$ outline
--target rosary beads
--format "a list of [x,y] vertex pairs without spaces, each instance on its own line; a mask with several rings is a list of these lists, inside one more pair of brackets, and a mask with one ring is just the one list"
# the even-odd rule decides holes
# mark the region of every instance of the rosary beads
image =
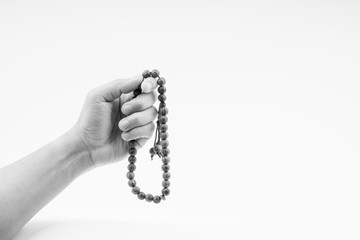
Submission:
[[[152,71],[145,70],[142,74],[143,80],[147,78],[151,77],[157,80],[158,87],[157,90],[159,93],[158,99],[160,102],[158,110],[158,116],[156,124],[154,146],[150,148],[151,161],[156,154],[161,158],[162,162],[163,179],[162,184],[163,189],[160,195],[144,194],[136,184],[134,172],[136,168],[135,163],[137,159],[136,158],[137,149],[135,148],[136,144],[136,140],[131,140],[129,143],[129,155],[128,161],[129,161],[127,177],[128,179],[128,184],[132,189],[132,193],[136,195],[141,200],[145,200],[149,202],[159,203],[161,200],[165,200],[165,196],[168,196],[170,193],[169,187],[170,183],[169,180],[171,176],[169,171],[170,169],[169,163],[170,159],[169,155],[170,151],[168,147],[169,145],[167,129],[168,131],[168,124],[167,126],[168,119],[166,115],[168,114],[168,109],[165,102],[166,98],[165,91],[166,93],[166,87],[164,86],[166,82],[165,79],[159,76],[160,72],[156,69]],[[134,97],[135,98],[142,93],[141,83],[138,88],[133,91]]]

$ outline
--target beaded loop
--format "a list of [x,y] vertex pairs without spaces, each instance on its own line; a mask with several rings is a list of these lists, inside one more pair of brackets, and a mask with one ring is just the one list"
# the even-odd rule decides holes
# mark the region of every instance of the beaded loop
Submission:
[[[170,160],[169,154],[170,154],[168,137],[169,137],[167,132],[168,128],[167,122],[168,124],[168,109],[165,102],[167,98],[165,94],[167,90],[165,86],[166,81],[164,77],[160,77],[160,72],[155,69],[151,71],[145,70],[142,74],[143,80],[150,77],[155,78],[157,82],[158,86],[157,90],[159,94],[158,99],[160,102],[158,110],[158,118],[156,124],[155,140],[154,141],[153,147],[151,147],[149,151],[152,161],[153,156],[157,155],[161,158],[162,164],[161,168],[163,172],[163,180],[161,184],[163,188],[160,195],[147,194],[141,191],[141,190],[137,185],[136,187],[135,175],[134,173],[136,169],[135,163],[137,159],[136,158],[137,151],[136,147],[136,140],[131,140],[129,143],[129,148],[128,152],[130,156],[129,156],[128,160],[129,162],[127,175],[126,176],[128,180],[128,184],[133,194],[137,195],[138,199],[143,200],[145,199],[148,202],[160,203],[162,199],[165,200],[165,196],[169,196],[170,192],[169,188],[170,184],[169,180],[171,176],[170,171],[169,173],[170,168],[169,164]],[[135,98],[142,93],[141,84],[140,84],[137,89],[133,91],[134,98]]]

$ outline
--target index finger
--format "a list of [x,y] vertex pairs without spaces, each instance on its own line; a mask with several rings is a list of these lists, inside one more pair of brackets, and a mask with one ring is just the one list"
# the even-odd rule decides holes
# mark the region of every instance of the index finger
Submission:
[[110,102],[120,97],[120,95],[124,93],[128,93],[136,89],[140,84],[144,77],[140,74],[130,78],[122,79],[117,79],[107,83],[94,89],[90,92],[92,97],[100,97],[105,101]]

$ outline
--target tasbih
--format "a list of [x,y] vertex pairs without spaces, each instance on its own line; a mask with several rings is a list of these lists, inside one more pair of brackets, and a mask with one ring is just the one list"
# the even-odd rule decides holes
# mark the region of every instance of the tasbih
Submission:
[[[168,109],[165,102],[166,98],[165,91],[166,93],[166,87],[164,86],[166,82],[164,78],[159,76],[159,71],[155,69],[156,70],[150,71],[146,70],[142,73],[143,81],[147,78],[151,77],[156,79],[158,87],[157,90],[159,94],[158,99],[160,101],[158,111],[158,115],[156,123],[156,128],[155,135],[154,146],[150,148],[151,161],[156,154],[161,158],[162,162],[163,179],[162,184],[163,190],[162,188],[161,194],[153,196],[152,194],[146,194],[140,190],[140,188],[136,185],[135,176],[134,172],[136,168],[135,163],[137,159],[136,158],[137,149],[135,148],[136,144],[136,140],[131,140],[129,143],[129,156],[128,160],[129,162],[127,176],[128,180],[128,184],[132,189],[133,194],[137,195],[138,199],[143,200],[145,199],[147,202],[151,202],[158,203],[171,193],[169,189],[170,184],[169,180],[171,176],[169,171],[170,169],[169,163],[170,159],[169,155],[170,151],[168,147],[169,145],[168,136],[169,136],[167,132],[168,128],[167,121],[168,123],[167,113],[168,115]],[[134,98],[135,98],[142,93],[141,84],[140,84],[137,89],[133,91]]]

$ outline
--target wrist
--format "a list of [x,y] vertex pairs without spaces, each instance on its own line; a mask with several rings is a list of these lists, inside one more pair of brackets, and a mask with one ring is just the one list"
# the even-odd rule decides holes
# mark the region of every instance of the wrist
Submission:
[[61,136],[59,140],[65,152],[67,152],[69,159],[71,159],[70,169],[71,171],[71,175],[75,178],[90,170],[94,168],[94,166],[89,149],[87,147],[81,140],[75,128],[73,128]]

